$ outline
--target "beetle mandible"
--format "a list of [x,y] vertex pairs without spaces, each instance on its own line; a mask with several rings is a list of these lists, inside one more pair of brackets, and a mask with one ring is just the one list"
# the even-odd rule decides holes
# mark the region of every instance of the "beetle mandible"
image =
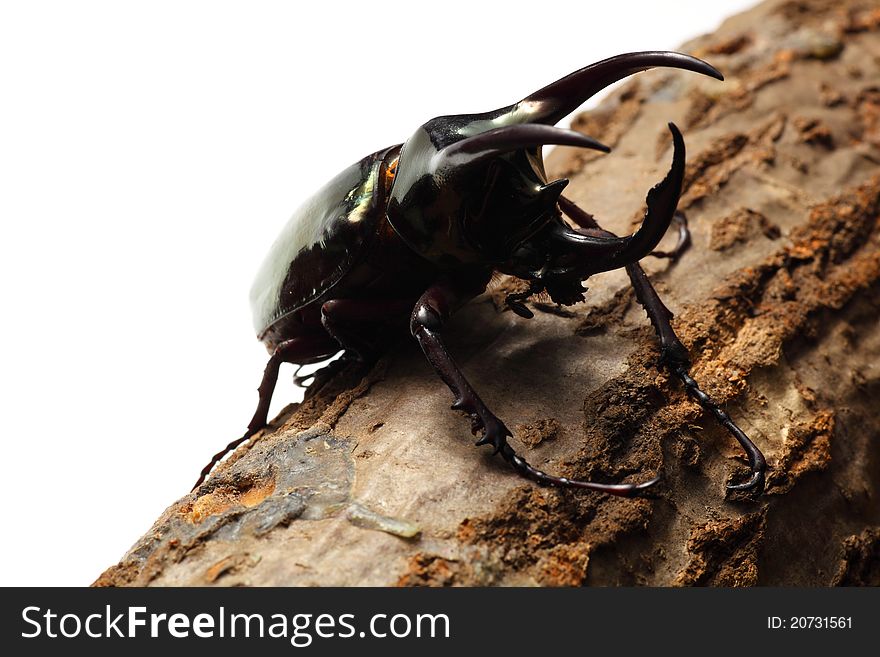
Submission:
[[675,217],[684,174],[685,148],[680,131],[670,122],[674,156],[667,176],[647,193],[645,219],[634,234],[622,238],[602,229],[593,218],[561,194],[568,180],[547,181],[541,153],[542,145],[567,145],[609,152],[607,147],[581,133],[553,126],[599,90],[627,76],[658,66],[684,69],[722,80],[722,75],[705,61],[676,52],[652,51],[618,55],[580,69],[509,106],[481,114],[441,116],[424,123],[406,142],[375,152],[340,173],[305,203],[292,217],[269,252],[250,292],[255,328],[271,355],[259,387],[259,403],[245,435],[214,456],[198,478],[197,488],[223,456],[267,425],[269,407],[281,363],[307,364],[323,361],[343,349],[345,358],[373,359],[390,325],[406,326],[454,397],[452,408],[469,414],[478,445],[490,444],[520,475],[545,485],[589,489],[626,497],[652,486],[659,478],[637,484],[605,484],[550,475],[529,465],[506,441],[511,432],[484,404],[448,353],[441,336],[445,321],[463,304],[483,292],[496,271],[529,281],[528,291],[507,296],[507,305],[519,316],[532,317],[523,300],[544,290],[555,303],[570,305],[584,300],[582,282],[597,273],[625,267],[639,303],[644,307],[659,338],[662,362],[682,381],[688,393],[739,442],[749,459],[751,477],[730,489],[762,491],[766,462],[759,449],[689,374],[689,354],[671,327],[672,313],[665,307],[638,262],[654,250]]

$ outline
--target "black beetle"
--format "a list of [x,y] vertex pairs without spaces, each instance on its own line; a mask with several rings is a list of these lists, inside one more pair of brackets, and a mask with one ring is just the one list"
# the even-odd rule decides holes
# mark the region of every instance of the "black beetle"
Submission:
[[[640,52],[616,56],[578,70],[511,105],[488,113],[436,117],[419,128],[405,143],[380,150],[341,172],[296,212],[270,250],[250,293],[256,331],[271,353],[259,390],[259,404],[244,436],[228,445],[203,469],[196,488],[225,454],[266,426],[269,406],[281,363],[307,364],[325,360],[342,349],[345,357],[367,360],[374,356],[391,327],[408,325],[432,366],[455,395],[453,407],[470,415],[473,433],[484,432],[477,445],[489,444],[521,475],[543,484],[590,489],[626,496],[651,486],[657,479],[638,484],[604,484],[553,476],[532,467],[508,445],[509,429],[481,402],[448,353],[439,335],[447,318],[466,302],[484,291],[495,271],[529,281],[527,292],[507,296],[508,307],[523,317],[533,316],[522,301],[544,290],[555,303],[568,305],[583,301],[583,280],[596,273],[624,267],[660,339],[661,361],[682,380],[688,392],[740,442],[749,459],[752,477],[730,489],[762,491],[766,462],[760,451],[689,375],[689,356],[670,324],[672,315],[659,298],[637,261],[651,253],[672,223],[682,185],[686,149],[680,131],[670,122],[674,151],[670,172],[647,194],[647,213],[636,233],[622,239],[600,228],[593,218],[560,194],[568,180],[547,181],[541,154],[542,144],[558,144],[608,151],[607,147],[581,133],[552,127],[596,92],[629,75],[657,66],[685,69],[723,80],[717,69],[699,59],[675,52]],[[563,213],[579,228],[574,229],[562,218]]]

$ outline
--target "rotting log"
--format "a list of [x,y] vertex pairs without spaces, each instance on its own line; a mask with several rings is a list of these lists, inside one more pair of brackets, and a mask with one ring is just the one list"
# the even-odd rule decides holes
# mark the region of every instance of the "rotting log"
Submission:
[[635,77],[573,125],[616,148],[611,158],[559,148],[548,157],[548,174],[572,179],[566,194],[613,230],[625,233],[640,214],[639,198],[665,171],[670,155],[666,120],[680,124],[688,145],[688,165],[682,202],[693,232],[693,248],[677,262],[647,260],[644,264],[675,318],[675,327],[694,358],[693,374],[760,446],[771,464],[766,493],[758,499],[725,496],[724,485],[747,472],[739,449],[657,364],[657,342],[621,271],[591,278],[587,303],[563,309],[541,304],[530,322],[500,309],[503,293],[515,280],[468,306],[452,322],[448,344],[489,406],[515,430],[514,447],[539,468],[573,477],[609,481],[640,481],[660,473],[663,480],[652,499],[621,499],[599,494],[541,488],[516,477],[499,459],[473,447],[466,420],[449,410],[450,397],[413,342],[405,340],[367,373],[350,368],[309,389],[306,402],[289,407],[264,431],[220,466],[201,489],[178,500],[96,585],[801,585],[880,584],[880,372],[880,12],[870,0],[773,0],[726,21],[715,33],[685,44],[683,50],[708,59],[725,73],[725,84],[686,73],[655,71]]

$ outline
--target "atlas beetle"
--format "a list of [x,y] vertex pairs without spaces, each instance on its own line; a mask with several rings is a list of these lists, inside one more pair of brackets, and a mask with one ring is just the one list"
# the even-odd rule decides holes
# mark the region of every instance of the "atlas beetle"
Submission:
[[506,441],[511,432],[484,404],[450,356],[441,337],[444,322],[461,306],[485,290],[495,271],[529,281],[528,291],[507,296],[509,309],[526,318],[533,316],[523,302],[534,293],[546,292],[555,303],[570,305],[584,300],[582,282],[594,274],[623,267],[659,338],[662,361],[683,383],[688,393],[726,428],[744,449],[750,462],[751,478],[729,489],[762,491],[766,462],[759,449],[689,375],[689,355],[671,327],[672,313],[664,306],[638,262],[652,252],[669,227],[676,212],[684,174],[685,146],[679,130],[671,122],[673,161],[667,176],[647,193],[647,211],[636,233],[622,238],[600,228],[593,218],[561,194],[568,180],[547,181],[541,153],[542,145],[556,144],[608,151],[608,147],[578,132],[552,127],[596,92],[625,77],[658,66],[684,69],[722,80],[722,75],[708,63],[685,54],[655,51],[624,54],[587,66],[510,105],[487,113],[436,117],[419,128],[405,143],[377,151],[341,172],[297,210],[270,250],[250,292],[255,329],[271,354],[259,390],[259,403],[245,435],[214,456],[198,478],[197,488],[223,456],[266,426],[270,402],[282,363],[306,364],[322,361],[343,350],[345,358],[373,359],[394,329],[409,329],[433,367],[455,396],[452,408],[469,414],[478,445],[490,444],[520,475],[545,485],[589,489],[626,497],[654,485],[659,478],[637,484],[605,484],[550,475],[529,465]]

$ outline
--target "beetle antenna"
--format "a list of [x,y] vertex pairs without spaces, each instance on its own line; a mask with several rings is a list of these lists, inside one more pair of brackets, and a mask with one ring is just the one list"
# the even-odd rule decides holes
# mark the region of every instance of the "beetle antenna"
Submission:
[[513,114],[523,113],[523,121],[553,125],[571,113],[593,95],[611,84],[631,75],[656,67],[676,68],[696,72],[723,81],[723,76],[719,71],[703,60],[681,53],[665,51],[647,51],[618,55],[593,64],[570,74],[531,94],[507,110]]
[[586,148],[610,153],[610,148],[594,139],[576,131],[544,125],[528,124],[520,124],[493,129],[458,141],[442,149],[435,155],[437,168],[467,165],[507,152],[553,144]]
[[516,471],[520,475],[538,483],[554,487],[586,489],[598,491],[622,497],[630,497],[653,486],[661,480],[659,476],[645,482],[634,484],[605,484],[594,482],[571,479],[548,474],[532,466],[516,453],[509,444],[505,442],[499,451],[501,455]]

